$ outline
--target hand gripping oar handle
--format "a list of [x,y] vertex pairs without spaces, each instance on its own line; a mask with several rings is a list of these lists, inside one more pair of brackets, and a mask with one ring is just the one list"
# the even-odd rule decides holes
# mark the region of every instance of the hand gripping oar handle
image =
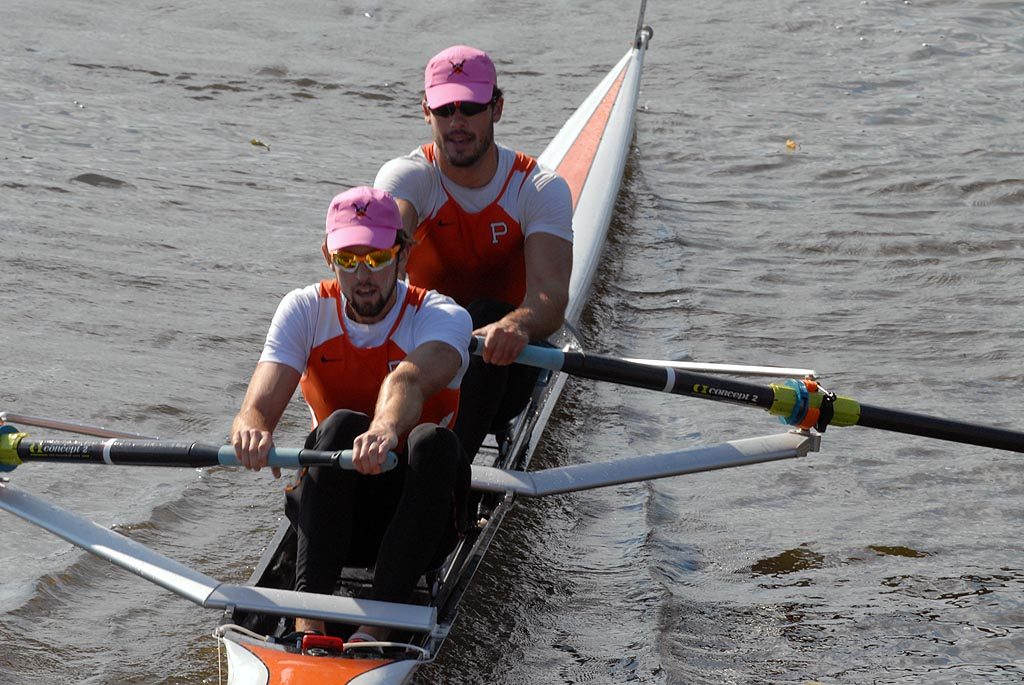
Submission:
[[[855,400],[822,390],[812,381],[789,380],[784,383],[765,386],[667,367],[654,366],[580,352],[567,352],[553,348],[527,345],[516,361],[521,364],[558,371],[581,377],[699,398],[762,408],[779,417],[784,423],[802,428],[816,428],[822,432],[829,426],[862,426],[960,443],[1024,453],[1024,433],[861,404]],[[478,337],[471,342],[470,351],[479,354],[484,342]]]
[[[155,440],[113,439],[100,442],[88,442],[76,440],[32,440],[11,425],[0,426],[0,471],[10,471],[22,463],[31,461],[144,466],[178,467],[239,466],[233,446],[204,445],[199,443]],[[309,466],[325,466],[352,470],[352,450],[330,452],[297,448],[271,448],[267,466],[285,468],[297,468]],[[381,468],[384,472],[397,466],[397,454],[390,452]]]

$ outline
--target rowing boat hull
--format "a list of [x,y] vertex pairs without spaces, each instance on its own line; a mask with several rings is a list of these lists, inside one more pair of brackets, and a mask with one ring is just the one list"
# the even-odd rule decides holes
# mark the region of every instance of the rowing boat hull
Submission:
[[298,652],[251,637],[232,632],[223,641],[228,663],[228,685],[253,685],[257,683],[269,685],[333,685],[342,683],[356,685],[388,685],[408,682],[421,662],[409,659],[346,658],[342,657],[319,656]]
[[542,165],[556,169],[569,184],[573,200],[573,264],[565,320],[573,325],[577,323],[584,307],[606,239],[634,133],[634,120],[649,29],[645,29],[637,38],[637,43],[614,67],[584,101],[537,159]]
[[[227,655],[231,685],[263,685],[319,683],[363,685],[389,685],[408,682],[420,665],[435,658],[455,619],[458,605],[503,519],[513,504],[514,492],[483,495],[478,509],[483,522],[478,532],[461,543],[431,586],[422,588],[422,599],[437,610],[437,622],[429,632],[403,632],[400,639],[417,651],[388,647],[385,658],[362,658],[358,652],[301,651],[273,640],[290,629],[289,622],[272,617],[228,611],[219,630]],[[565,326],[551,341],[562,348],[580,349],[572,330],[582,312],[603,248],[631,143],[643,61],[650,31],[639,31],[635,43],[571,117],[540,156],[539,163],[556,170],[568,181],[573,197],[574,261]],[[530,404],[493,449],[482,451],[476,462],[504,469],[525,470],[567,378],[563,373],[545,373],[539,381]],[[294,554],[294,534],[285,523],[278,532],[249,582],[262,587],[291,587],[290,555]],[[357,596],[367,585],[365,577],[344,584],[344,590]]]

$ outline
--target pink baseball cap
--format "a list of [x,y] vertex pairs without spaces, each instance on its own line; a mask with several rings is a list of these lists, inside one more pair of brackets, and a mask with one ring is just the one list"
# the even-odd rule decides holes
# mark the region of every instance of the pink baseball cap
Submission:
[[434,56],[429,62],[425,70],[424,87],[428,107],[435,108],[454,102],[463,102],[488,103],[492,98],[496,81],[496,71],[493,63],[485,52],[468,46],[457,45],[448,48]]
[[367,246],[379,249],[389,248],[395,244],[397,232],[403,225],[399,209],[393,196],[386,191],[368,187],[358,187],[336,195],[331,201],[326,218],[326,238],[328,252],[355,246]]

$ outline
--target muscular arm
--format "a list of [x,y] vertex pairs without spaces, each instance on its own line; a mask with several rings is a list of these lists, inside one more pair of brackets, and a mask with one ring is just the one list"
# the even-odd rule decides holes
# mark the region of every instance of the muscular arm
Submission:
[[500,365],[511,364],[529,341],[542,339],[554,332],[562,325],[568,300],[568,289],[572,265],[572,244],[568,241],[548,233],[536,233],[527,237],[525,243],[525,255],[527,280],[525,297],[520,306],[500,320],[473,332],[485,337],[484,361]]
[[[273,362],[260,362],[254,372],[241,407],[232,424],[231,441],[240,462],[247,468],[258,471],[266,465],[269,450],[273,445],[273,432],[294,392],[302,375],[290,366]],[[274,469],[275,478],[280,472]]]
[[450,383],[460,369],[462,358],[459,352],[446,343],[434,341],[420,345],[400,363],[386,378],[380,389],[371,424],[367,432],[357,437],[353,445],[353,461],[357,470],[368,475],[378,473],[388,451],[397,447],[399,436],[415,427],[419,421],[425,401]]

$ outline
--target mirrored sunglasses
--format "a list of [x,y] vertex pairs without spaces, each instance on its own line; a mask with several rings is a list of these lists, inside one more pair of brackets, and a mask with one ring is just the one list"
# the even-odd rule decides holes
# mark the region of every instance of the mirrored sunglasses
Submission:
[[344,272],[351,273],[355,272],[360,263],[364,263],[371,272],[380,271],[392,263],[400,249],[400,245],[396,245],[390,248],[375,250],[364,255],[360,255],[344,250],[340,250],[330,253],[332,263]]

